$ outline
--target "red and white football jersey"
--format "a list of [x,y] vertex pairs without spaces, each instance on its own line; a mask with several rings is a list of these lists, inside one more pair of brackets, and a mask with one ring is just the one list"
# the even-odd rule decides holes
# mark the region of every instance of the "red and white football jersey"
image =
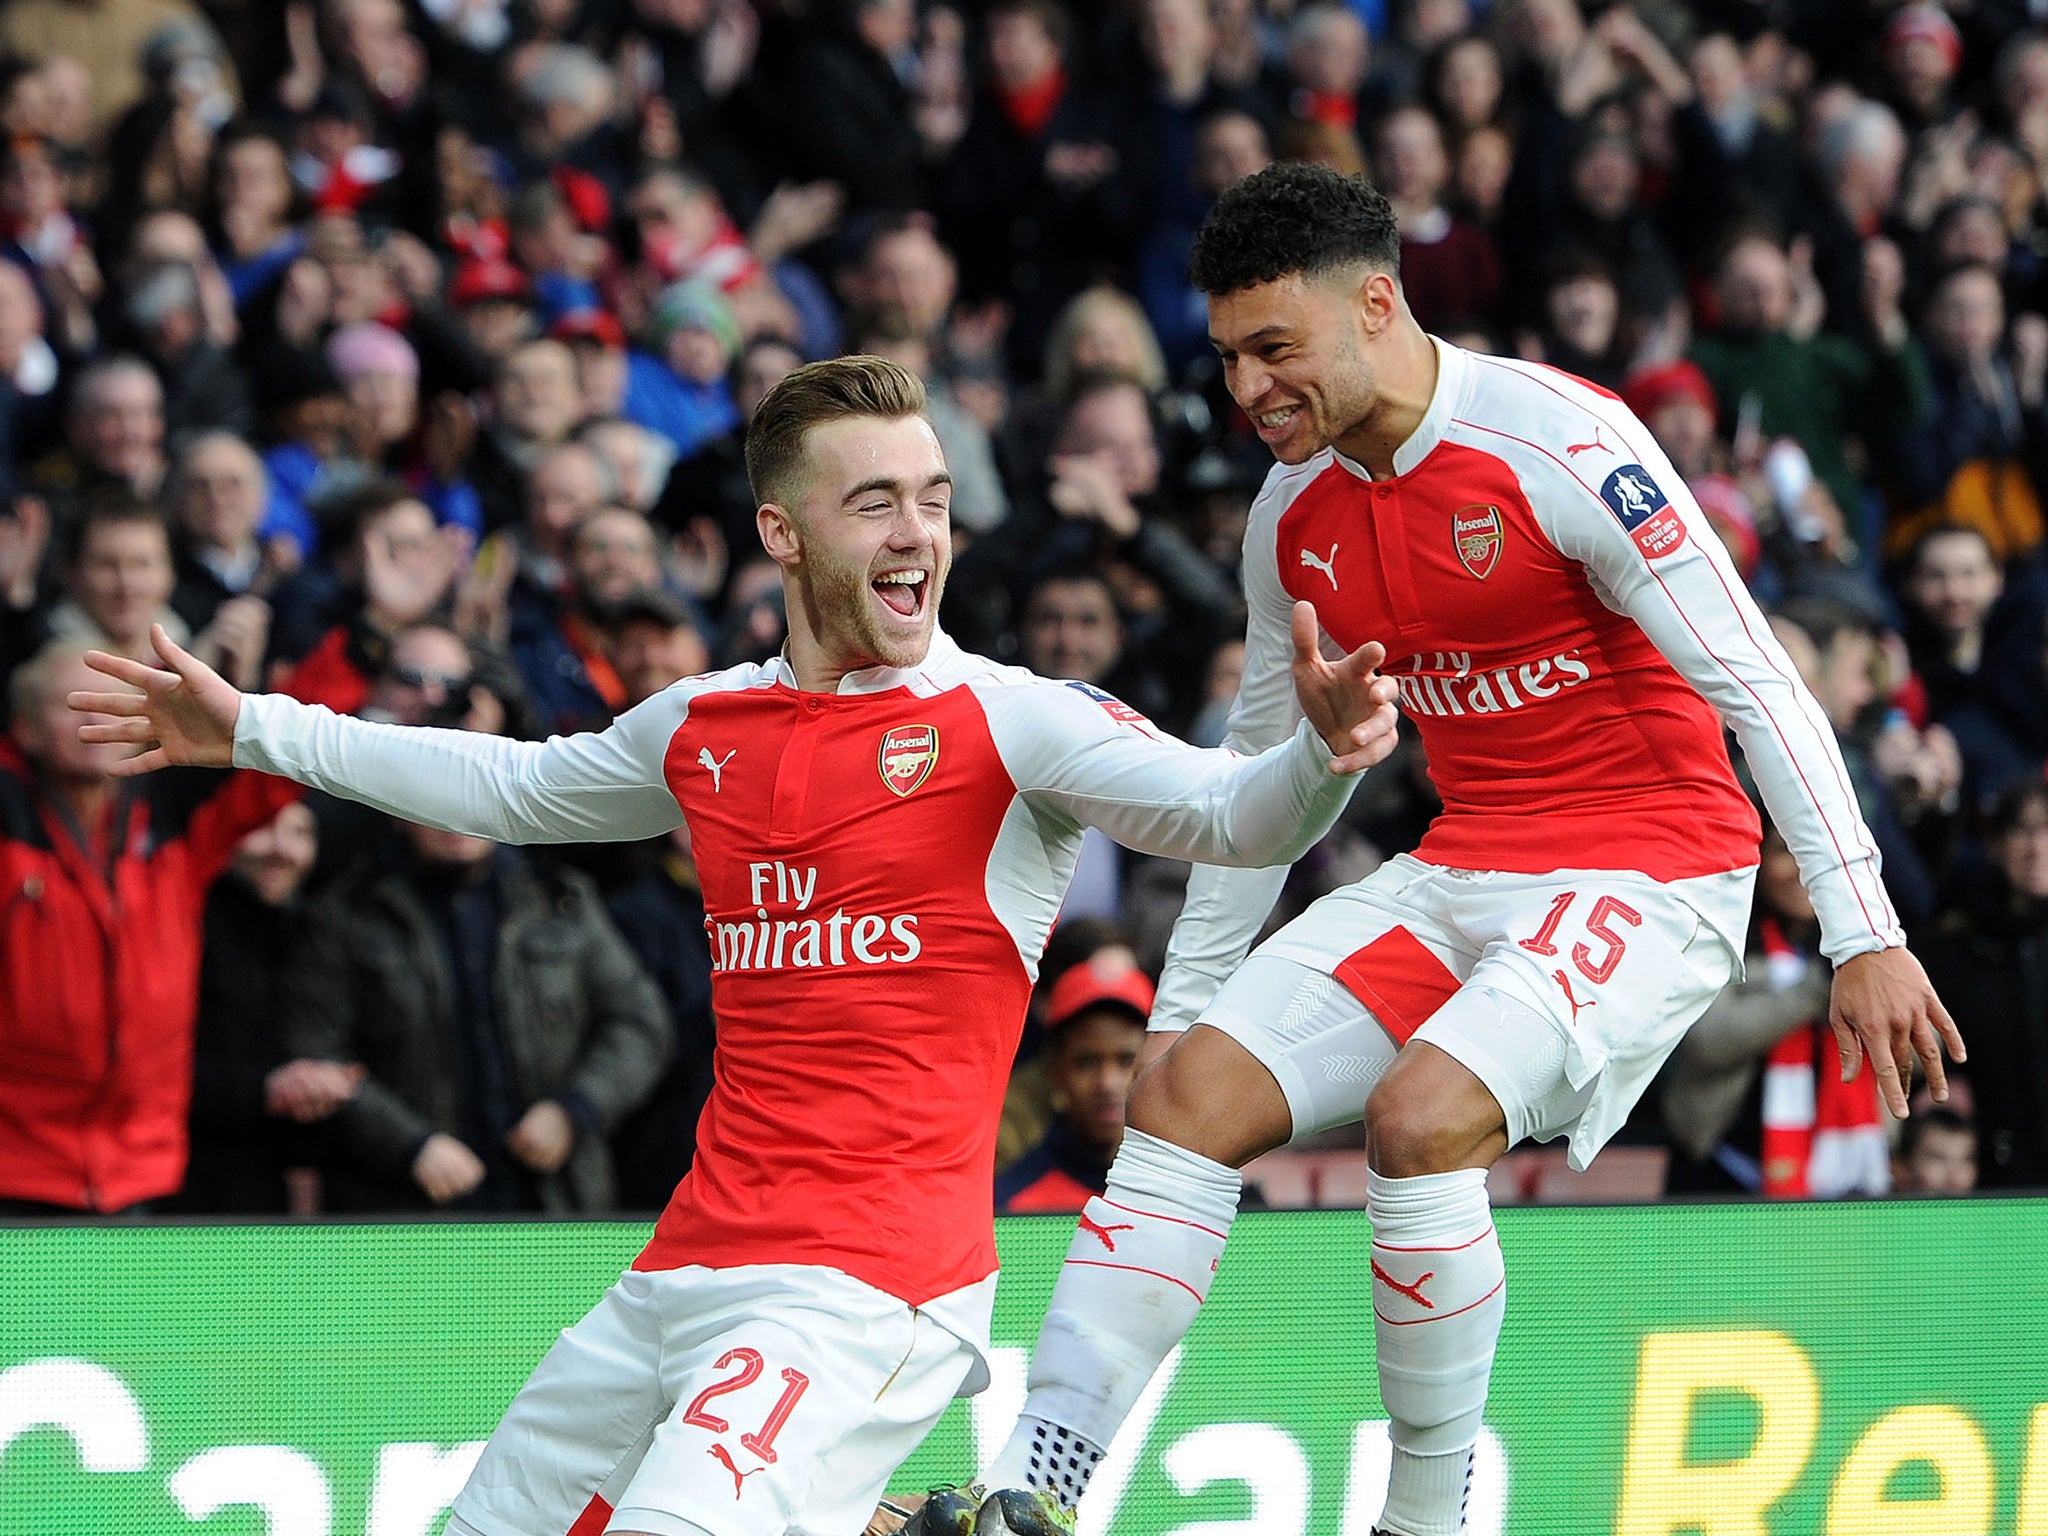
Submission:
[[[1612,395],[1551,368],[1474,354],[1438,341],[1439,377],[1430,406],[1382,482],[1333,450],[1271,472],[1248,521],[1243,572],[1249,610],[1245,671],[1229,740],[1244,750],[1285,738],[1299,720],[1289,671],[1291,603],[1313,602],[1324,632],[1344,650],[1377,639],[1445,805],[1416,854],[1446,867],[1539,874],[1554,869],[1633,869],[1665,882],[1743,869],[1758,862],[1759,824],[1727,761],[1721,720],[1733,726],[1771,814],[1796,855],[1834,960],[1904,942],[1830,725],[1726,557],[1721,543],[1646,427]],[[1154,1012],[1154,1027],[1185,1028],[1241,957],[1278,890],[1275,876],[1197,872]],[[1722,935],[1741,954],[1742,934]]]
[[1039,959],[1089,825],[1138,850],[1220,864],[1288,863],[1326,833],[1350,793],[1305,723],[1277,750],[1255,757],[1195,749],[1161,733],[1112,696],[967,655],[941,634],[920,669],[849,673],[836,693],[801,692],[781,661],[681,681],[601,732],[535,743],[368,723],[275,697],[247,697],[237,726],[235,759],[420,821],[513,843],[652,838],[688,822],[705,900],[717,1021],[715,1087],[701,1122],[696,1158],[635,1267],[813,1264],[832,1267],[929,1311],[973,1342],[985,1340],[993,1270],[993,1152],[1002,1099]]

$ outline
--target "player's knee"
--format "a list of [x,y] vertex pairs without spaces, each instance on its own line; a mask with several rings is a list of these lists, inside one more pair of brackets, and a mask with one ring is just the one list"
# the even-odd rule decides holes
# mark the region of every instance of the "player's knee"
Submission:
[[1291,1133],[1291,1115],[1284,1095],[1268,1070],[1233,1040],[1215,1030],[1198,1026],[1144,1070],[1134,1085],[1127,1104],[1127,1126],[1234,1168],[1286,1141]]
[[1428,1095],[1406,1092],[1383,1081],[1368,1098],[1365,1115],[1368,1158],[1373,1171],[1390,1178],[1412,1177],[1490,1165],[1506,1149],[1506,1134],[1491,1115],[1468,1115]]

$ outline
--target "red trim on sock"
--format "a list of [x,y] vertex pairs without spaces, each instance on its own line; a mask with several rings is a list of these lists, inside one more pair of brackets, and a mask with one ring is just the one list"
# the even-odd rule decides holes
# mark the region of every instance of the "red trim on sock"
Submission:
[[1463,1251],[1483,1241],[1494,1230],[1490,1225],[1487,1231],[1464,1243],[1455,1246],[1441,1247],[1391,1245],[1374,1239],[1371,1243],[1370,1247],[1390,1252],[1407,1253],[1447,1253]]
[[1441,1321],[1456,1317],[1483,1304],[1501,1291],[1505,1284],[1505,1276],[1484,1296],[1466,1306],[1443,1314],[1404,1320],[1392,1319],[1374,1308],[1375,1318],[1392,1326],[1406,1326]]
[[1065,1261],[1069,1265],[1085,1267],[1096,1267],[1145,1274],[1179,1286],[1197,1299],[1198,1303],[1204,1299],[1201,1293],[1177,1277],[1144,1267],[1070,1258]]
[[1155,1220],[1188,1226],[1214,1237],[1219,1241],[1227,1241],[1227,1234],[1207,1227],[1197,1222],[1127,1206],[1103,1196],[1096,1196],[1105,1204],[1117,1210]]

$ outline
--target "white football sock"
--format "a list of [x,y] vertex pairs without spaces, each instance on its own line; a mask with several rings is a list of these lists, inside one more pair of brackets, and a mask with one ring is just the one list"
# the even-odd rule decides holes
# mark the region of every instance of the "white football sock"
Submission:
[[1454,1536],[1462,1530],[1472,1462],[1505,1304],[1505,1273],[1486,1192],[1484,1169],[1467,1169],[1408,1178],[1369,1177],[1375,1331],[1382,1399],[1388,1411],[1393,1449],[1388,1498],[1379,1524],[1391,1536]]
[[1242,1182],[1237,1171],[1140,1131],[1128,1129],[1109,1175],[1107,1191],[1085,1206],[1034,1350],[1024,1411],[1016,1430],[979,1480],[988,1487],[1048,1487],[1072,1508],[1105,1449],[1162,1361],[1192,1325],[1211,1282],[1236,1210]]

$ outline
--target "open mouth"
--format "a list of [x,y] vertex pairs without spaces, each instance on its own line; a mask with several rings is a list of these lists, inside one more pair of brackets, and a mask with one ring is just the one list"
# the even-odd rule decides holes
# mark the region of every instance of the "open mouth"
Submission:
[[1267,441],[1275,441],[1285,436],[1302,408],[1298,405],[1289,405],[1257,414],[1253,419],[1261,438]]
[[923,615],[929,589],[929,573],[920,567],[883,573],[872,580],[871,586],[884,606],[903,618],[915,620]]

